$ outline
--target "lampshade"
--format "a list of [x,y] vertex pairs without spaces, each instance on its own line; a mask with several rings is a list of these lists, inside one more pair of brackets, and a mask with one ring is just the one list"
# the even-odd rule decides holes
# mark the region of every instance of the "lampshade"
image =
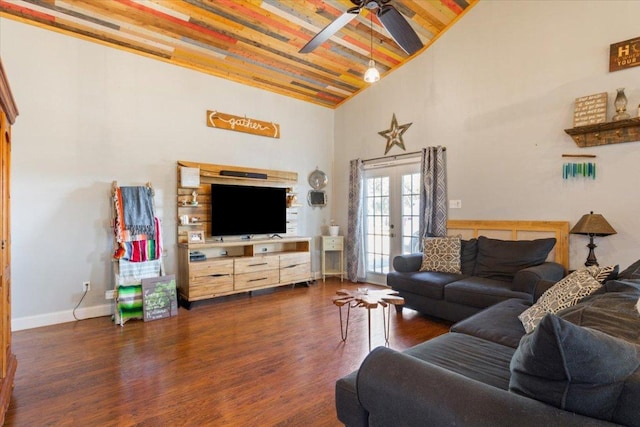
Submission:
[[375,62],[372,58],[369,62],[369,67],[366,71],[364,75],[364,80],[368,83],[372,83],[376,82],[380,79],[380,75],[378,70],[375,67]]
[[615,230],[606,220],[601,214],[594,214],[592,210],[589,214],[583,215],[570,231],[571,234],[578,234],[600,236],[606,236],[616,234]]

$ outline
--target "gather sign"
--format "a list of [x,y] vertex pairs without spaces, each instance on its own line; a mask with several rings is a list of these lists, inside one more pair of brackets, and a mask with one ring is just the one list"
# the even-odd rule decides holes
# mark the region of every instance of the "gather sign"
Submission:
[[227,114],[216,111],[207,110],[207,126],[217,128],[247,133],[274,138],[280,138],[280,126],[276,123],[257,120],[255,119]]

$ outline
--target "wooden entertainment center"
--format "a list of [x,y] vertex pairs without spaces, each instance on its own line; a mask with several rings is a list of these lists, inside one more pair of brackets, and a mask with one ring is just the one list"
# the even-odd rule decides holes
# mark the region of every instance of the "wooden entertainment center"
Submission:
[[[178,161],[177,176],[177,207],[178,275],[177,280],[181,304],[189,308],[192,302],[227,295],[311,281],[311,237],[297,237],[297,228],[288,226],[286,235],[271,238],[264,236],[248,239],[237,236],[222,239],[211,237],[211,184],[216,183],[220,184],[283,187],[292,192],[297,180],[297,173],[201,163]],[[182,187],[181,172],[182,167],[199,169],[199,187]],[[288,203],[287,208],[297,213],[296,206]],[[194,190],[197,196],[194,204]],[[186,216],[187,221],[180,221]]]

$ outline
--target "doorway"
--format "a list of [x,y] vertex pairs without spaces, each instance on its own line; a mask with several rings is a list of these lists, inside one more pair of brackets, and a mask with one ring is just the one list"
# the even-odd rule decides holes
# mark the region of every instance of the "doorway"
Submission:
[[364,202],[364,237],[365,251],[366,281],[372,283],[386,285],[386,274],[393,270],[392,261],[395,256],[419,251],[420,165],[420,158],[412,158],[399,163],[365,166]]

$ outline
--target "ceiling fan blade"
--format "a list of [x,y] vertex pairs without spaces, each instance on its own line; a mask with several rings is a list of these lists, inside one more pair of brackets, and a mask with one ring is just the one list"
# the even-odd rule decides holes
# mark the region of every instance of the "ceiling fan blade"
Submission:
[[421,41],[413,29],[396,8],[391,5],[384,5],[378,9],[377,16],[385,28],[400,47],[407,53],[411,55],[420,50],[423,46]]
[[358,15],[361,9],[360,7],[355,7],[348,10],[329,24],[317,34],[304,46],[300,49],[299,53],[308,53],[312,51],[323,43]]

